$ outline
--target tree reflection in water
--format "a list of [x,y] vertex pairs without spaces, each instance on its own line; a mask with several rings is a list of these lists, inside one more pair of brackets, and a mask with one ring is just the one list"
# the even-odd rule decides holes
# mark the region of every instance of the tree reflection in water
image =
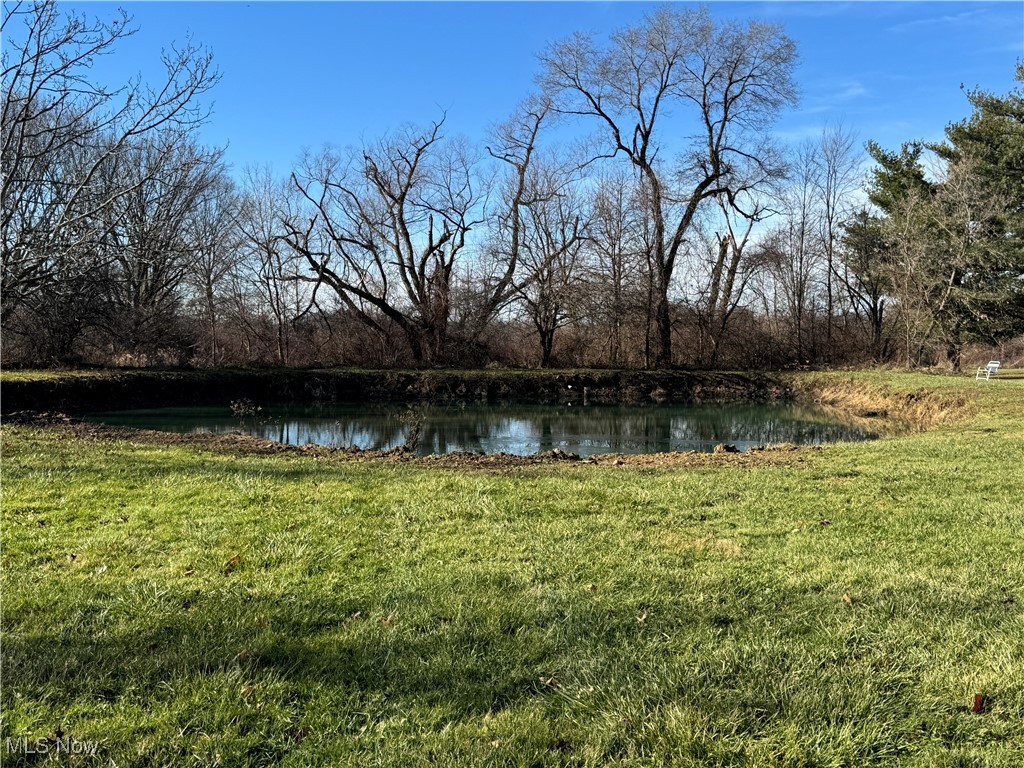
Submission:
[[[712,405],[601,406],[482,405],[419,406],[423,424],[417,454],[461,451],[526,455],[556,449],[585,456],[600,453],[649,453],[663,451],[710,451],[719,443],[733,444],[742,450],[769,443],[817,444],[839,440],[865,440],[872,436],[860,427],[838,421],[833,415],[804,406],[744,403]],[[235,418],[227,408],[174,408],[97,414],[92,420],[116,425],[181,432],[202,430],[218,432],[242,431],[265,439],[295,445],[313,444],[383,450],[403,445],[409,428],[406,405],[341,404],[320,406],[266,406],[257,417]]]

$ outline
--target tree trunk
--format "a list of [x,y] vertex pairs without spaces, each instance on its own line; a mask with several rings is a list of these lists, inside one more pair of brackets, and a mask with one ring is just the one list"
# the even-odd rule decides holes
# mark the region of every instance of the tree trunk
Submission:
[[546,368],[550,367],[553,347],[554,329],[543,329],[539,331],[542,355],[541,360],[541,367]]
[[947,359],[951,366],[953,371],[958,373],[961,369],[962,355],[962,343],[957,339],[953,339],[948,342],[946,351]]
[[216,307],[212,281],[208,281],[206,288],[206,297],[210,326],[210,352],[211,364],[216,366],[218,361],[218,343],[217,326]]
[[872,335],[872,346],[874,362],[878,363],[882,362],[885,353],[883,335],[884,303],[874,303],[870,308]]
[[662,269],[658,277],[658,291],[655,312],[658,336],[658,346],[655,358],[655,368],[669,368],[672,364],[672,355],[671,322],[669,296],[669,283],[671,279],[670,271]]

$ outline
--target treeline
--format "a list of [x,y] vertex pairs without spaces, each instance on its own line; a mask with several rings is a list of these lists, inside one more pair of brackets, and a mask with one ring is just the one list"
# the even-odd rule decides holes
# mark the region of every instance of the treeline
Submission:
[[[125,15],[108,22],[60,15],[52,1],[4,7],[2,356],[9,364],[226,365],[485,365],[776,367],[873,361],[958,366],[965,344],[995,344],[1024,333],[1024,96],[969,93],[973,115],[949,126],[942,145],[906,144],[898,153],[867,143],[875,168],[865,175],[859,143],[843,125],[827,126],[818,140],[787,148],[773,143],[769,129],[779,112],[795,103],[795,45],[774,25],[714,21],[706,11],[665,7],[602,42],[581,34],[553,44],[539,57],[538,92],[526,99],[478,145],[445,134],[443,116],[421,128],[405,127],[364,146],[306,152],[285,179],[253,167],[233,177],[220,150],[202,146],[196,131],[209,116],[199,104],[218,79],[209,53],[190,46],[165,54],[166,80],[155,85],[132,82],[115,91],[90,80],[89,64],[134,31]],[[585,137],[568,144],[553,141],[571,130]]]

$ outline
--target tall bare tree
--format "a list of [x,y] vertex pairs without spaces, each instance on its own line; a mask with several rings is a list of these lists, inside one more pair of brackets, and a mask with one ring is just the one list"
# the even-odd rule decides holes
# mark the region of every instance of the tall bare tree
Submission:
[[[549,174],[542,176],[535,172],[539,136],[543,124],[550,119],[551,106],[548,98],[532,97],[522,102],[509,119],[494,128],[491,142],[487,147],[488,154],[504,165],[498,176],[496,200],[491,211],[492,222],[491,237],[486,249],[487,262],[484,274],[480,275],[479,296],[473,307],[477,322],[481,327],[525,288],[524,280],[535,279],[535,270],[522,279],[520,264],[526,246],[525,241],[531,207],[545,204],[557,194],[564,181]],[[548,180],[550,184],[538,185],[540,178]]]
[[[820,207],[819,234],[825,259],[826,323],[826,346],[832,346],[836,301],[850,296],[852,277],[837,253],[842,235],[842,224],[852,216],[854,194],[860,187],[863,180],[861,170],[861,154],[856,150],[856,136],[839,122],[824,127],[813,155],[814,174],[813,181]],[[853,301],[845,303],[848,309]]]
[[755,226],[773,214],[767,200],[752,190],[742,195],[721,195],[717,200],[719,211],[719,230],[715,233],[713,245],[710,249],[710,268],[705,289],[698,304],[699,322],[711,349],[703,362],[712,367],[717,365],[730,320],[742,301],[751,270],[748,246],[751,242]]
[[[581,252],[586,238],[587,222],[578,193],[570,188],[564,188],[548,199],[536,202],[525,210],[521,235],[522,248],[519,255],[525,276],[518,284],[518,297],[537,333],[541,352],[541,367],[548,367],[552,359],[555,334],[571,317],[573,308],[579,306],[581,289]],[[553,183],[550,177],[558,175],[558,170],[539,166],[533,172],[530,188],[552,189]]]
[[[792,75],[796,56],[794,43],[772,24],[715,22],[706,9],[690,10],[664,6],[636,25],[614,32],[607,47],[599,48],[590,36],[580,34],[551,46],[542,57],[542,82],[561,112],[586,116],[604,127],[604,156],[624,155],[645,180],[649,196],[657,287],[655,316],[658,328],[657,366],[671,365],[670,287],[681,246],[702,202],[728,191],[739,164],[771,165],[772,155],[763,139],[763,129],[784,105],[794,102],[796,93]],[[668,150],[663,124],[694,137],[677,164],[667,164],[662,156]],[[687,127],[670,126],[669,111],[681,107],[693,118]]]
[[[891,248],[889,266],[893,273],[892,284],[901,303],[900,316],[903,321],[909,363],[935,362],[939,346],[953,370],[960,370],[962,349],[973,317],[980,316],[988,320],[994,291],[987,286],[974,285],[982,271],[977,262],[976,251],[991,249],[993,223],[1006,213],[1011,198],[1004,192],[986,189],[974,157],[953,158],[937,171],[938,178],[923,194],[902,196],[888,211],[885,229]],[[1019,282],[1022,278],[1020,267],[1012,272],[1001,266],[1000,270]]]
[[[241,239],[241,257],[234,272],[237,288],[235,292],[239,320],[249,334],[260,339],[260,343],[271,346],[277,362],[282,365],[290,364],[294,344],[293,333],[296,320],[311,308],[316,299],[315,292],[303,290],[305,286],[299,278],[305,260],[286,244],[287,222],[297,219],[302,214],[295,198],[297,192],[287,184],[275,181],[267,168],[248,168],[245,172],[238,222]],[[264,328],[269,325],[271,339],[264,339]]]
[[[624,344],[624,337],[629,327],[636,327],[649,307],[648,287],[649,279],[648,248],[643,236],[644,218],[641,212],[642,200],[633,174],[621,171],[603,175],[596,180],[591,210],[588,244],[592,265],[589,278],[591,289],[587,294],[592,306],[589,312],[607,329],[607,362],[614,367],[622,365],[630,358]],[[643,331],[647,333],[647,323],[643,322]]]
[[112,89],[92,79],[89,66],[99,57],[108,54],[136,31],[124,11],[109,22],[62,14],[53,0],[3,4],[2,105],[0,144],[3,174],[0,192],[3,290],[2,307],[5,314],[19,307],[34,293],[69,270],[66,261],[91,255],[96,230],[88,223],[103,217],[105,209],[147,180],[136,175],[112,187],[101,179],[103,169],[129,151],[138,140],[166,129],[185,131],[204,121],[209,113],[196,100],[217,82],[211,55],[190,42],[163,54],[166,77],[152,88],[137,78]]
[[188,213],[185,224],[185,235],[191,251],[188,263],[187,279],[196,293],[195,299],[201,310],[206,331],[206,338],[198,357],[211,365],[220,365],[224,358],[220,330],[227,282],[230,274],[236,268],[241,250],[241,237],[238,226],[239,196],[235,185],[223,169],[213,169],[214,176],[208,188],[199,197]]
[[443,358],[449,323],[453,268],[471,229],[482,221],[477,217],[479,197],[471,161],[462,146],[442,143],[441,120],[422,132],[410,129],[343,156],[328,150],[307,157],[291,179],[312,212],[308,219],[293,217],[285,222],[285,242],[306,261],[313,282],[332,289],[345,307],[369,326],[383,332],[382,317],[402,330],[416,363],[432,363]]
[[[758,270],[764,273],[759,282],[766,314],[773,315],[788,326],[789,356],[797,362],[805,363],[814,358],[817,352],[816,318],[820,315],[824,282],[824,255],[819,233],[821,212],[815,187],[815,166],[816,146],[811,142],[806,142],[798,148],[793,159],[790,178],[779,196],[780,220],[762,238],[753,257]],[[771,302],[766,299],[770,292]]]
[[217,184],[223,179],[220,150],[208,150],[195,144],[186,134],[165,131],[156,136],[137,139],[109,174],[110,183],[116,186],[126,182],[131,192],[113,194],[114,200],[104,211],[104,234],[99,244],[104,264],[104,308],[101,326],[108,332],[116,349],[129,353],[148,352],[180,345],[174,337],[187,279],[194,272],[196,249],[191,223],[197,211],[216,191]]

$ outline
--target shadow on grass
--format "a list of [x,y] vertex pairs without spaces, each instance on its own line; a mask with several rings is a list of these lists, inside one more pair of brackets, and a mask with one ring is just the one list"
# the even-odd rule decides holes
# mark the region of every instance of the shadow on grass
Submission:
[[[536,701],[554,721],[575,720],[583,728],[628,706],[655,719],[665,701],[701,709],[719,725],[759,738],[785,720],[812,730],[822,717],[834,722],[879,718],[874,726],[901,729],[907,709],[920,710],[922,679],[932,666],[920,661],[959,648],[964,634],[1010,636],[1018,608],[1008,591],[952,594],[925,580],[862,592],[845,602],[827,584],[791,584],[765,576],[754,578],[738,570],[701,582],[704,592],[721,597],[697,602],[693,594],[649,592],[635,600],[623,589],[609,603],[598,593],[565,582],[556,596],[539,600],[521,585],[505,591],[489,583],[452,591],[450,582],[365,584],[349,596],[320,582],[270,591],[244,581],[211,579],[199,586],[169,586],[158,596],[147,596],[142,585],[63,590],[53,605],[17,605],[4,616],[3,701],[9,710],[14,696],[39,703],[48,716],[103,720],[106,705],[143,721],[134,727],[159,730],[146,737],[159,753],[186,756],[194,733],[215,732],[240,741],[233,724],[276,737],[270,758],[263,753],[252,763],[273,764],[291,749],[286,736],[317,705],[310,719],[331,722],[329,738],[353,738],[352,711],[359,710],[362,725],[376,718],[409,717],[419,729],[423,722],[469,720]],[[274,702],[259,714],[244,702],[245,688],[273,689]],[[592,682],[602,688],[593,704],[575,704],[571,691]],[[907,635],[911,623],[932,629]],[[939,726],[949,714],[937,713]]]
[[[443,706],[469,715],[495,712],[546,689],[539,680],[545,660],[570,647],[582,648],[602,642],[602,618],[596,608],[564,628],[555,642],[547,634],[546,622],[511,609],[496,609],[502,616],[466,615],[454,619],[447,611],[401,606],[391,612],[371,607],[369,601],[300,599],[293,595],[266,599],[182,591],[172,599],[179,609],[172,617],[166,606],[154,617],[109,616],[106,607],[92,601],[83,606],[65,607],[57,626],[35,626],[31,616],[18,627],[5,626],[3,656],[6,689],[32,697],[110,701],[177,680],[227,673],[248,681],[287,681],[301,690],[324,684],[371,696],[378,694],[426,706]],[[45,619],[46,611],[32,612]]]

